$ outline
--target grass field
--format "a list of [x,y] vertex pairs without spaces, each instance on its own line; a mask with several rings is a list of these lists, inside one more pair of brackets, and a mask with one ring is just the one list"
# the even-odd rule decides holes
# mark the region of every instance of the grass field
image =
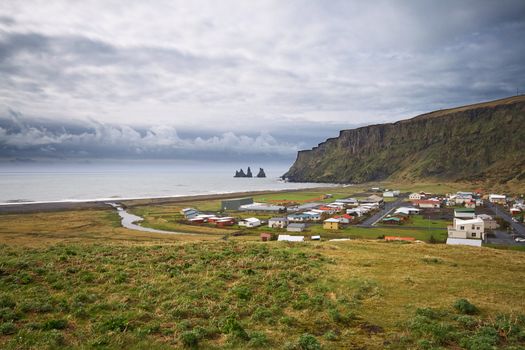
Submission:
[[[117,214],[111,210],[79,210],[50,213],[0,215],[0,349],[79,348],[142,349],[186,348],[223,349],[268,348],[293,349],[317,349],[364,348],[369,349],[446,348],[485,349],[523,346],[525,339],[525,282],[521,276],[525,255],[519,251],[426,244],[386,243],[375,239],[383,235],[411,236],[421,240],[444,239],[445,231],[381,227],[369,229],[352,226],[335,232],[324,232],[320,225],[313,225],[305,235],[320,233],[324,239],[345,237],[365,239],[346,242],[311,242],[296,244],[277,242],[257,242],[259,233],[269,229],[248,230],[246,235],[223,240],[223,234],[204,232],[195,236],[154,234],[131,231],[120,227]],[[152,219],[151,225],[173,225],[183,204],[134,207],[132,211]],[[475,307],[470,306],[460,299],[468,299]]]
[[[276,242],[181,242],[152,240],[128,244],[108,242],[101,237],[98,242],[51,243],[43,236],[40,248],[22,247],[12,244],[0,245],[0,347],[6,349],[63,347],[147,349],[182,348],[228,348],[334,349],[343,348],[392,349],[446,347],[479,349],[475,345],[481,342],[497,346],[518,345],[524,342],[525,282],[520,277],[525,255],[519,252],[434,245],[394,244],[361,241],[334,243],[306,243],[294,245]],[[471,315],[453,307],[458,299],[468,298],[478,309]]]
[[[402,224],[401,223],[401,227],[406,227],[429,228],[441,228],[446,230],[447,226],[452,224],[452,221],[442,220],[430,220],[426,218],[421,215],[411,215],[408,221]],[[377,226],[384,227],[396,227],[391,225],[379,222]]]

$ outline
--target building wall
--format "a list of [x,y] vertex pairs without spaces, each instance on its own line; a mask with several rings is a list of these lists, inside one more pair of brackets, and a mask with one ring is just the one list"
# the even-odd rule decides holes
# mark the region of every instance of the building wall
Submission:
[[323,223],[323,228],[326,229],[336,230],[339,229],[339,223],[335,222],[327,222]]
[[241,205],[252,204],[253,204],[253,198],[235,198],[237,199],[232,199],[222,200],[221,204],[221,208],[224,210],[237,210],[239,209]]

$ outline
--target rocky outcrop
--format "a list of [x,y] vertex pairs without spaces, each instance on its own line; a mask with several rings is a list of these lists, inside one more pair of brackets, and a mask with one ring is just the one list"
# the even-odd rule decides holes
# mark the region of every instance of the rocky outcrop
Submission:
[[260,168],[260,169],[257,175],[258,178],[265,178],[266,176],[266,175],[263,168]]
[[359,183],[380,180],[405,180],[428,179],[465,180],[488,180],[499,183],[525,180],[525,95],[510,98],[451,109],[437,111],[394,123],[372,125],[355,129],[341,131],[338,137],[329,139],[310,150],[300,151],[294,164],[283,177],[290,181],[305,182]]

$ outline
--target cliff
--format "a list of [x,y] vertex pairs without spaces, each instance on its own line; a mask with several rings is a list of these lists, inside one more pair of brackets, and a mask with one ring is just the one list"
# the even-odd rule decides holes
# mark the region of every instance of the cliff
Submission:
[[383,180],[413,180],[488,181],[500,183],[525,180],[525,95],[456,108],[436,111],[393,123],[373,125],[350,130],[342,130],[338,137],[329,139],[310,150],[300,151],[294,164],[283,177],[296,182],[310,181],[316,182],[355,183]]

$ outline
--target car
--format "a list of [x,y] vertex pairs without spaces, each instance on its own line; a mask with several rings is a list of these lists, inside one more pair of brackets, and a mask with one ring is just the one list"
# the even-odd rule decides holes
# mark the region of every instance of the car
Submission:
[[521,237],[517,237],[516,236],[515,241],[521,243],[525,243],[525,238]]
[[513,223],[514,222],[518,222],[519,221],[515,218],[512,218]]

